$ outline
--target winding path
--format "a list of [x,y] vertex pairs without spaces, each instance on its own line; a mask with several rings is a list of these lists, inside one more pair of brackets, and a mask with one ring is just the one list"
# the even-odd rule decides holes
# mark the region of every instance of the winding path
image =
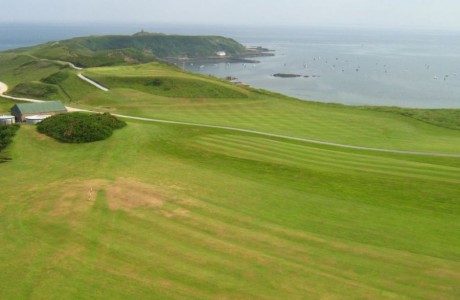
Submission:
[[[284,135],[246,129],[224,126],[213,125],[196,123],[175,121],[141,117],[118,114],[113,114],[113,115],[121,118],[151,122],[181,125],[220,129],[254,134],[285,139],[305,142],[315,144],[344,148],[391,153],[429,156],[444,157],[460,157],[460,154],[430,152],[410,151],[398,150],[379,148],[359,146],[350,145],[303,138]],[[44,102],[43,100],[39,100],[26,98],[22,98],[4,95],[4,93],[8,90],[8,86],[4,83],[0,81],[0,96],[8,99],[31,102]],[[98,111],[86,110],[67,106],[68,111],[74,112],[77,111],[99,113]]]
[[[109,89],[105,87],[91,79],[85,76],[81,73],[78,73],[77,76],[81,79],[104,91],[108,93]],[[74,64],[70,62],[58,61],[59,62],[66,64],[67,64],[72,68],[79,71],[83,70],[83,68],[75,66]],[[49,61],[51,60],[46,60]]]
[[10,96],[3,94],[8,90],[8,86],[5,83],[1,82],[0,83],[0,95],[1,97],[13,100],[25,101],[30,102],[43,102],[43,100],[38,100],[34,99],[17,97]]

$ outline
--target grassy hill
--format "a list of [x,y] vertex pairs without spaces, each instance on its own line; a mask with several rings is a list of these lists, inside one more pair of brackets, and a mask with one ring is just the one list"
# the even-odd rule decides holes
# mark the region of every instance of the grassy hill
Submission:
[[[60,143],[37,132],[33,126],[23,125],[7,150],[12,161],[0,165],[0,299],[284,299],[326,298],[337,299],[456,299],[460,297],[460,158],[389,153],[334,147],[228,130],[127,120],[128,125],[104,141],[78,145]],[[52,86],[57,90],[53,95],[41,95],[45,99],[57,96],[74,106],[131,115],[235,127],[354,145],[407,150],[460,153],[459,110],[406,110],[395,108],[364,108],[306,102],[204,76],[188,73],[158,62],[139,65],[108,66],[75,71],[62,62],[40,60],[24,54],[0,54],[0,79],[18,92],[22,84]],[[78,71],[108,87],[110,92],[104,92],[78,78]],[[0,114],[7,111],[14,102],[0,98]]]
[[[7,55],[0,57],[0,79],[10,86],[12,94],[52,100],[58,99],[81,107],[116,113],[164,119],[252,129],[274,133],[354,145],[406,150],[457,153],[460,148],[460,138],[457,130],[445,130],[444,127],[455,129],[460,127],[460,110],[426,110],[362,108],[301,101],[276,94],[252,89],[210,77],[185,72],[174,67],[157,62],[139,65],[90,68],[80,71],[70,69],[67,65],[49,61],[36,61],[29,57]],[[76,77],[79,72],[101,83],[109,88],[110,92],[104,92]],[[40,86],[53,87],[51,95],[41,94],[42,89],[29,89],[35,92],[29,95],[20,92],[26,90],[23,86],[28,87]]]
[[263,298],[268,299],[292,298],[389,298],[454,299],[459,296],[460,263],[459,206],[460,160],[449,158],[429,158],[354,151],[218,130],[129,122],[128,126],[106,141],[78,146],[59,143],[36,132],[33,127],[23,126],[10,149],[14,161],[0,165],[2,190],[0,239],[1,299],[47,298],[51,299],[74,298],[123,299],[130,298],[163,299]]
[[21,53],[44,59],[58,60],[71,62],[78,66],[88,67],[127,64],[143,63],[153,61],[158,58],[177,57],[204,58],[216,55],[216,51],[224,51],[230,55],[241,55],[249,52],[244,46],[232,39],[219,36],[192,36],[170,35],[151,33],[139,33],[131,36],[97,36],[73,38],[73,39],[48,43],[37,46],[24,48],[7,52]]

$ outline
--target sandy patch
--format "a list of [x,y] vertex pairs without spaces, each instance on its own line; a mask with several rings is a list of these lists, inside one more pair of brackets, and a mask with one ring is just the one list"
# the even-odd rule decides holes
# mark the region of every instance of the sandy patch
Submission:
[[[108,180],[98,179],[89,180],[78,182],[64,182],[53,188],[57,189],[61,189],[63,193],[59,200],[53,203],[53,209],[49,211],[52,216],[62,216],[67,215],[73,211],[81,210],[85,210],[93,205],[98,190],[106,188],[109,184]],[[48,201],[43,201],[42,204],[49,205]]]
[[[108,207],[111,210],[120,210],[129,211],[135,209],[147,209],[151,208],[158,209],[158,213],[167,218],[182,217],[188,217],[190,213],[189,209],[202,206],[202,204],[194,200],[188,198],[182,199],[176,199],[168,197],[162,193],[154,186],[142,182],[132,178],[119,178],[114,181],[102,179],[98,179],[75,182],[62,182],[57,185],[52,185],[54,189],[62,190],[58,200],[50,202],[47,200],[39,201],[35,209],[48,209],[51,216],[70,216],[68,215],[87,212],[94,204],[100,190],[104,190]],[[164,205],[166,201],[170,202],[173,206],[168,207]]]
[[113,210],[126,210],[136,208],[157,208],[162,206],[166,198],[150,185],[130,179],[123,178],[119,178],[112,184],[106,187],[106,192],[109,208]]

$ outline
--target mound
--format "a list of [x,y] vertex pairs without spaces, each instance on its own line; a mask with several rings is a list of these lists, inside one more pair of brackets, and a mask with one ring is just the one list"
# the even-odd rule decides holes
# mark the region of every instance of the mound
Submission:
[[10,94],[15,96],[22,97],[28,97],[42,99],[46,99],[59,98],[59,92],[58,88],[54,85],[46,83],[38,82],[24,82],[20,83],[13,88]]
[[126,126],[126,123],[107,113],[101,114],[94,114],[90,115],[76,112],[76,113],[59,114],[46,119],[37,125],[37,130],[41,133],[45,134],[62,142],[71,143],[83,143],[103,140],[111,136],[114,130]]

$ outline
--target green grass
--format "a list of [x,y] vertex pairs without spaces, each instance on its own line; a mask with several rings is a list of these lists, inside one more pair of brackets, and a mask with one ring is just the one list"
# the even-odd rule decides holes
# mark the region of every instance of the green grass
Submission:
[[413,109],[409,108],[389,107],[363,107],[367,110],[372,110],[388,112],[395,113],[428,123],[447,128],[453,129],[460,130],[460,109]]
[[[192,122],[252,129],[274,133],[347,144],[404,150],[444,152],[457,153],[460,148],[460,131],[442,129],[436,124],[432,124],[396,113],[336,105],[330,105],[301,101],[262,91],[253,90],[208,77],[188,74],[160,64],[156,63],[146,65],[97,68],[85,70],[86,75],[99,81],[111,89],[108,93],[92,92],[80,98],[76,103],[82,106],[116,113],[180,121]],[[176,82],[201,82],[195,86],[189,85],[179,85],[179,94],[189,94],[189,97],[174,97],[178,92],[173,90],[170,94],[155,93],[154,88],[147,89],[143,84],[146,78],[175,78]],[[224,90],[231,91],[226,98],[195,98],[202,91],[200,84],[212,83],[212,86],[220,85]],[[453,124],[458,116],[458,111],[449,116],[444,114]],[[243,93],[244,97],[234,98],[235,93]]]
[[0,97],[0,114],[10,114],[10,108],[14,106],[14,102],[10,100],[5,99]]
[[212,299],[218,298],[269,299],[322,298],[385,298],[454,299],[459,297],[460,266],[459,205],[460,160],[452,158],[418,158],[415,162],[410,156],[346,150],[217,130],[190,127],[129,122],[128,127],[116,132],[109,140],[83,145],[70,145],[58,143],[37,133],[33,127],[23,126],[11,148],[14,160],[0,166],[2,192],[0,232],[1,299],[45,298],[52,299],[72,298],[121,299],[131,298]]
[[110,89],[117,88],[127,88],[155,95],[174,98],[185,98],[189,99],[204,98],[225,98],[229,99],[238,98],[246,98],[246,95],[233,88],[224,86],[220,84],[211,83],[207,81],[194,79],[171,77],[162,77],[158,76],[154,77],[117,77],[95,76],[91,76],[91,79],[103,84]]
[[229,54],[234,55],[240,55],[248,52],[244,46],[232,39],[218,36],[187,36],[141,33],[130,36],[123,36],[119,35],[82,37],[56,42],[51,42],[35,46],[6,51],[7,54],[16,53],[27,55],[31,55],[43,59],[48,59],[64,61],[69,61],[79,66],[89,67],[104,66],[125,65],[143,63],[155,61],[157,57],[166,58],[178,57],[205,58],[216,55],[216,51],[225,51]]
[[38,81],[51,75],[65,67],[63,65],[55,62],[41,61],[26,55],[22,55],[0,54],[0,80],[8,84],[10,89],[14,88],[17,84],[27,82]]
[[56,99],[60,98],[59,91],[57,87],[53,85],[40,82],[24,82],[26,83],[21,83],[15,86],[8,94],[13,96],[20,97],[32,97],[32,99]]
[[[127,126],[103,141],[76,145],[59,143],[39,133],[31,126],[23,125],[7,150],[13,160],[0,165],[0,299],[290,299],[320,298],[377,299],[456,299],[460,297],[460,158],[407,155],[333,147],[239,132],[198,127],[129,121]],[[20,83],[22,68],[32,66],[27,75],[26,82],[52,82],[67,101],[82,107],[140,116],[244,128],[340,143],[395,149],[460,153],[460,131],[456,130],[458,111],[428,111],[351,107],[300,101],[271,93],[246,88],[204,76],[189,74],[158,63],[143,65],[84,69],[84,74],[108,86],[111,90],[106,93],[77,78],[76,72],[50,63],[41,69],[19,56],[14,63],[0,54],[0,65],[6,68],[0,79],[11,85]],[[180,84],[176,93],[147,89],[144,82],[163,77]],[[203,87],[220,93],[196,99]],[[0,113],[9,109],[14,103],[0,98]]]
[[9,86],[8,94],[17,96],[48,100],[58,100],[69,103],[73,103],[80,99],[97,95],[100,90],[78,78],[76,70],[70,69],[65,63],[42,60],[24,55],[0,54],[0,81],[4,82]]
[[[160,63],[142,65],[96,68],[84,70],[84,74],[99,81],[110,88],[108,94],[76,77],[75,71],[62,70],[68,73],[57,85],[61,95],[66,101],[85,108],[131,115],[242,128],[346,144],[404,150],[457,153],[460,148],[460,135],[458,130],[447,130],[441,127],[457,128],[459,111],[429,111],[407,110],[396,111],[389,109],[383,111],[370,108],[350,107],[339,105],[330,105],[296,100],[272,93],[250,89],[213,78],[186,73]],[[164,80],[157,87],[145,84],[156,79]],[[55,72],[34,80],[47,80]],[[406,115],[410,111],[413,115]]]

